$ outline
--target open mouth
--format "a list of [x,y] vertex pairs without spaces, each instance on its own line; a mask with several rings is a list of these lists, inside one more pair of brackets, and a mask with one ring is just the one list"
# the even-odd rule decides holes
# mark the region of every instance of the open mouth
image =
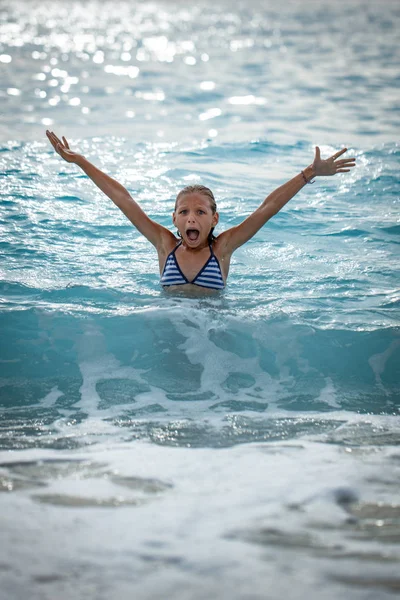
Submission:
[[198,238],[200,233],[199,232],[197,229],[188,229],[186,232],[186,234],[189,240],[192,241],[196,241]]

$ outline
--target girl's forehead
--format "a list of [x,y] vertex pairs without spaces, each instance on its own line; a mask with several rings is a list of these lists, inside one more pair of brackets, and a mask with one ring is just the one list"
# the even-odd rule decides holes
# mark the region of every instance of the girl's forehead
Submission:
[[177,202],[177,206],[184,205],[182,204],[189,205],[200,205],[208,208],[212,208],[211,207],[210,199],[205,195],[197,192],[189,193],[183,195],[179,198]]

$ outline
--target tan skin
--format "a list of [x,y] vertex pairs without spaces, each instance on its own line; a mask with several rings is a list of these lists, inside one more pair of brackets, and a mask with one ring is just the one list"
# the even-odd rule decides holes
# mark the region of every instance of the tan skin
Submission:
[[[92,180],[120,209],[132,223],[153,245],[157,250],[161,275],[169,253],[176,247],[180,240],[168,229],[149,218],[121,184],[101,171],[81,155],[71,150],[65,136],[61,140],[52,132],[46,131],[47,136],[54,149],[64,160],[77,164]],[[182,271],[188,280],[192,281],[207,261],[210,255],[208,236],[211,229],[217,225],[219,217],[218,213],[213,213],[209,198],[199,193],[190,193],[179,198],[172,219],[182,237],[182,243],[176,251],[176,258]],[[234,251],[254,236],[260,228],[306,185],[303,175],[300,173],[267,196],[261,205],[240,224],[221,233],[213,243],[213,251],[219,262],[225,282],[228,276],[230,260]],[[317,146],[313,163],[302,171],[307,181],[319,176],[331,176],[336,174],[349,172],[355,165],[355,158],[337,159],[348,150],[342,149],[327,159],[321,159],[320,150]],[[189,283],[165,288],[171,290],[183,290],[209,293],[214,291]],[[196,230],[198,235],[191,235],[190,230]]]

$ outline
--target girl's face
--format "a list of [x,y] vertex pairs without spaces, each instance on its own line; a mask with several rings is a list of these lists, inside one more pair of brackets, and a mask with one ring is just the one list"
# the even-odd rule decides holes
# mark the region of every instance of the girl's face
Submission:
[[212,227],[215,227],[218,222],[219,217],[218,213],[213,213],[209,199],[205,196],[199,193],[188,193],[179,198],[173,216],[173,222],[179,231],[185,244],[190,248],[201,248],[208,244],[208,236]]

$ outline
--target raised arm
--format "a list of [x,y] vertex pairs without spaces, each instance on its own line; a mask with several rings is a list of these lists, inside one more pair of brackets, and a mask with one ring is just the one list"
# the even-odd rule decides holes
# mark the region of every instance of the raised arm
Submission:
[[340,156],[346,152],[346,147],[325,160],[321,159],[320,150],[317,146],[314,161],[314,162],[293,178],[272,192],[254,212],[240,224],[224,232],[218,236],[220,246],[224,253],[229,254],[253,237],[256,233],[270,218],[276,214],[308,183],[314,183],[311,181],[314,177],[323,176],[330,176],[339,173],[349,172],[351,168],[355,166],[355,158],[350,158],[337,160]]
[[52,132],[46,131],[47,137],[58,154],[66,161],[77,164],[92,180],[98,188],[102,190],[126,216],[139,231],[158,249],[164,244],[166,238],[169,238],[174,235],[166,228],[150,219],[146,214],[131,196],[126,188],[92,164],[83,156],[71,150],[65,137],[61,140]]

